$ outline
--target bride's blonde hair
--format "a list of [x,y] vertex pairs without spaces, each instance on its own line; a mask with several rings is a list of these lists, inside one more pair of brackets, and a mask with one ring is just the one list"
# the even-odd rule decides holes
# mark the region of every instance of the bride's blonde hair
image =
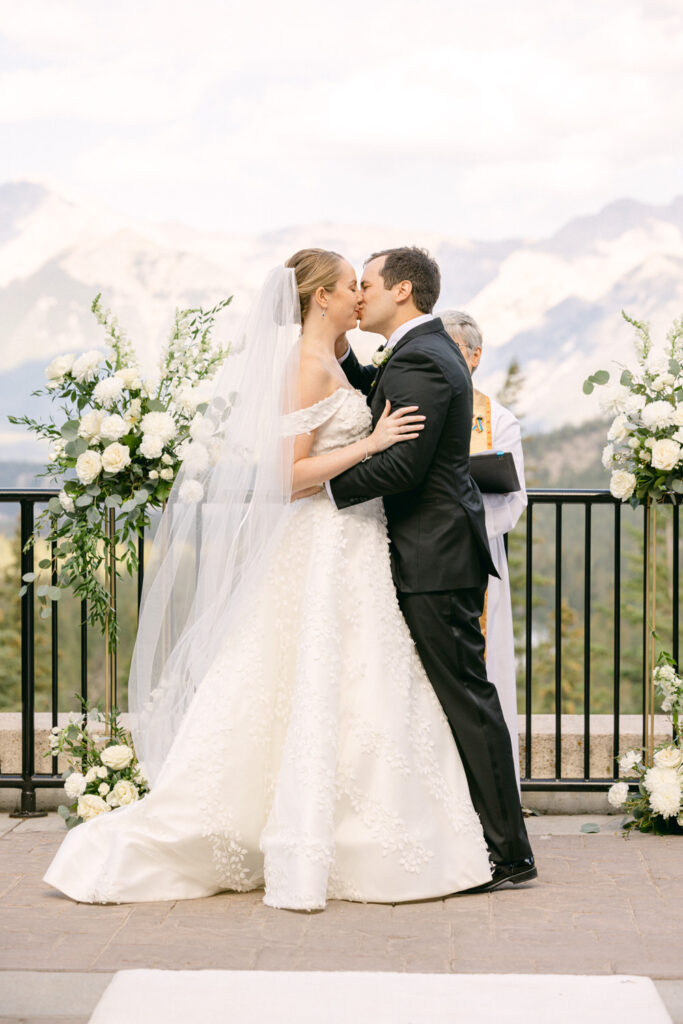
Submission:
[[318,248],[308,248],[297,251],[286,261],[285,266],[294,269],[301,308],[301,318],[303,322],[310,306],[310,302],[317,289],[321,287],[328,291],[333,291],[340,275],[340,263],[342,258],[338,253]]

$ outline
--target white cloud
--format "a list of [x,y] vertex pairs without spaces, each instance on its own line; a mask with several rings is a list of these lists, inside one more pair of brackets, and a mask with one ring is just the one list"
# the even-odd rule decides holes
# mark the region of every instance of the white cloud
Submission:
[[[15,58],[0,76],[0,120],[15,127],[15,145],[0,160],[0,178],[29,172],[56,173],[69,186],[100,193],[132,214],[245,230],[318,219],[412,224],[482,235],[538,232],[623,193],[646,199],[668,199],[679,187],[681,144],[677,127],[683,118],[680,48],[683,14],[674,0],[604,0],[599,5],[521,0],[513,6],[498,0],[444,7],[440,0],[423,0],[418,13],[408,0],[383,1],[358,14],[309,0],[235,8],[216,2],[118,2],[115,8],[82,0],[36,0],[0,20],[0,32]],[[22,129],[33,120],[41,123],[37,134]]]

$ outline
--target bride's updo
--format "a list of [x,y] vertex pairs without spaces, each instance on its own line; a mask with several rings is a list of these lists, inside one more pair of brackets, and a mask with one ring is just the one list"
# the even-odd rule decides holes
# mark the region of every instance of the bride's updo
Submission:
[[306,248],[298,251],[286,261],[285,266],[294,269],[300,302],[302,324],[308,311],[311,299],[318,288],[322,287],[329,291],[333,291],[340,275],[340,263],[342,258],[338,253],[318,248]]

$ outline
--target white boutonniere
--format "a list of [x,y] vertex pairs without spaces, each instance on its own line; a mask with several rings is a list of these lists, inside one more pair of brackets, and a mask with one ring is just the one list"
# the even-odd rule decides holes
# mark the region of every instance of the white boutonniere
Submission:
[[385,346],[380,346],[373,354],[371,360],[372,364],[377,368],[378,368],[385,364],[389,359],[392,353],[393,349],[386,349]]

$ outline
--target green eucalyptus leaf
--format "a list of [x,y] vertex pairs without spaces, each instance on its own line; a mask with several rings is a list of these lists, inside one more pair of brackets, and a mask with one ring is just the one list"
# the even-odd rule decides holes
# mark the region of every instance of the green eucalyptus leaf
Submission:
[[51,610],[49,606],[41,608],[39,615],[40,619],[48,619],[51,615]]
[[48,503],[48,508],[51,513],[55,515],[63,514],[64,510],[58,498],[52,497]]
[[583,384],[583,390],[584,394],[589,395],[594,391],[594,387],[593,383],[591,383],[590,379],[586,379]]
[[633,378],[632,374],[629,370],[625,369],[621,375],[620,382],[622,386],[628,387],[632,384]]
[[86,507],[92,504],[93,499],[91,495],[87,494],[81,494],[75,501],[75,505],[80,508]]
[[680,478],[673,481],[671,486],[673,491],[677,493],[683,493],[683,482]]
[[28,586],[24,585],[20,588],[19,593],[19,597],[23,597],[27,592],[28,590]]
[[101,491],[101,487],[98,484],[94,483],[85,488],[85,493],[89,494],[95,497],[99,495]]
[[71,812],[70,808],[64,805],[58,805],[58,813],[65,821],[71,816]]
[[109,508],[117,508],[121,506],[123,500],[120,494],[114,493],[115,494],[108,495],[105,499],[105,506]]
[[22,580],[28,583],[33,582],[37,576],[37,572],[28,572],[22,575]]
[[53,586],[48,587],[48,595],[51,601],[58,601],[61,597],[61,591],[59,587]]
[[61,435],[64,440],[71,441],[75,440],[78,436],[78,431],[80,424],[80,420],[70,420],[63,425],[60,430]]
[[604,370],[600,370],[591,376],[594,383],[601,386],[607,384],[610,378],[609,372]]
[[43,597],[47,594],[50,589],[48,585],[42,585],[37,588],[36,593],[38,597]]
[[78,438],[68,442],[65,447],[65,454],[71,458],[77,458],[88,449],[88,442],[83,438]]
[[99,523],[100,519],[100,513],[94,506],[90,506],[87,510],[86,515],[87,520],[92,527]]
[[589,822],[582,825],[580,829],[581,833],[600,833],[600,826],[596,823]]
[[166,411],[166,407],[162,401],[158,399],[151,399],[147,404],[147,411],[158,411],[162,412]]
[[51,568],[52,563],[50,559],[43,559],[39,561],[39,568],[44,569]]
[[672,358],[669,363],[669,372],[674,376],[678,376],[681,370],[681,366],[679,362]]

